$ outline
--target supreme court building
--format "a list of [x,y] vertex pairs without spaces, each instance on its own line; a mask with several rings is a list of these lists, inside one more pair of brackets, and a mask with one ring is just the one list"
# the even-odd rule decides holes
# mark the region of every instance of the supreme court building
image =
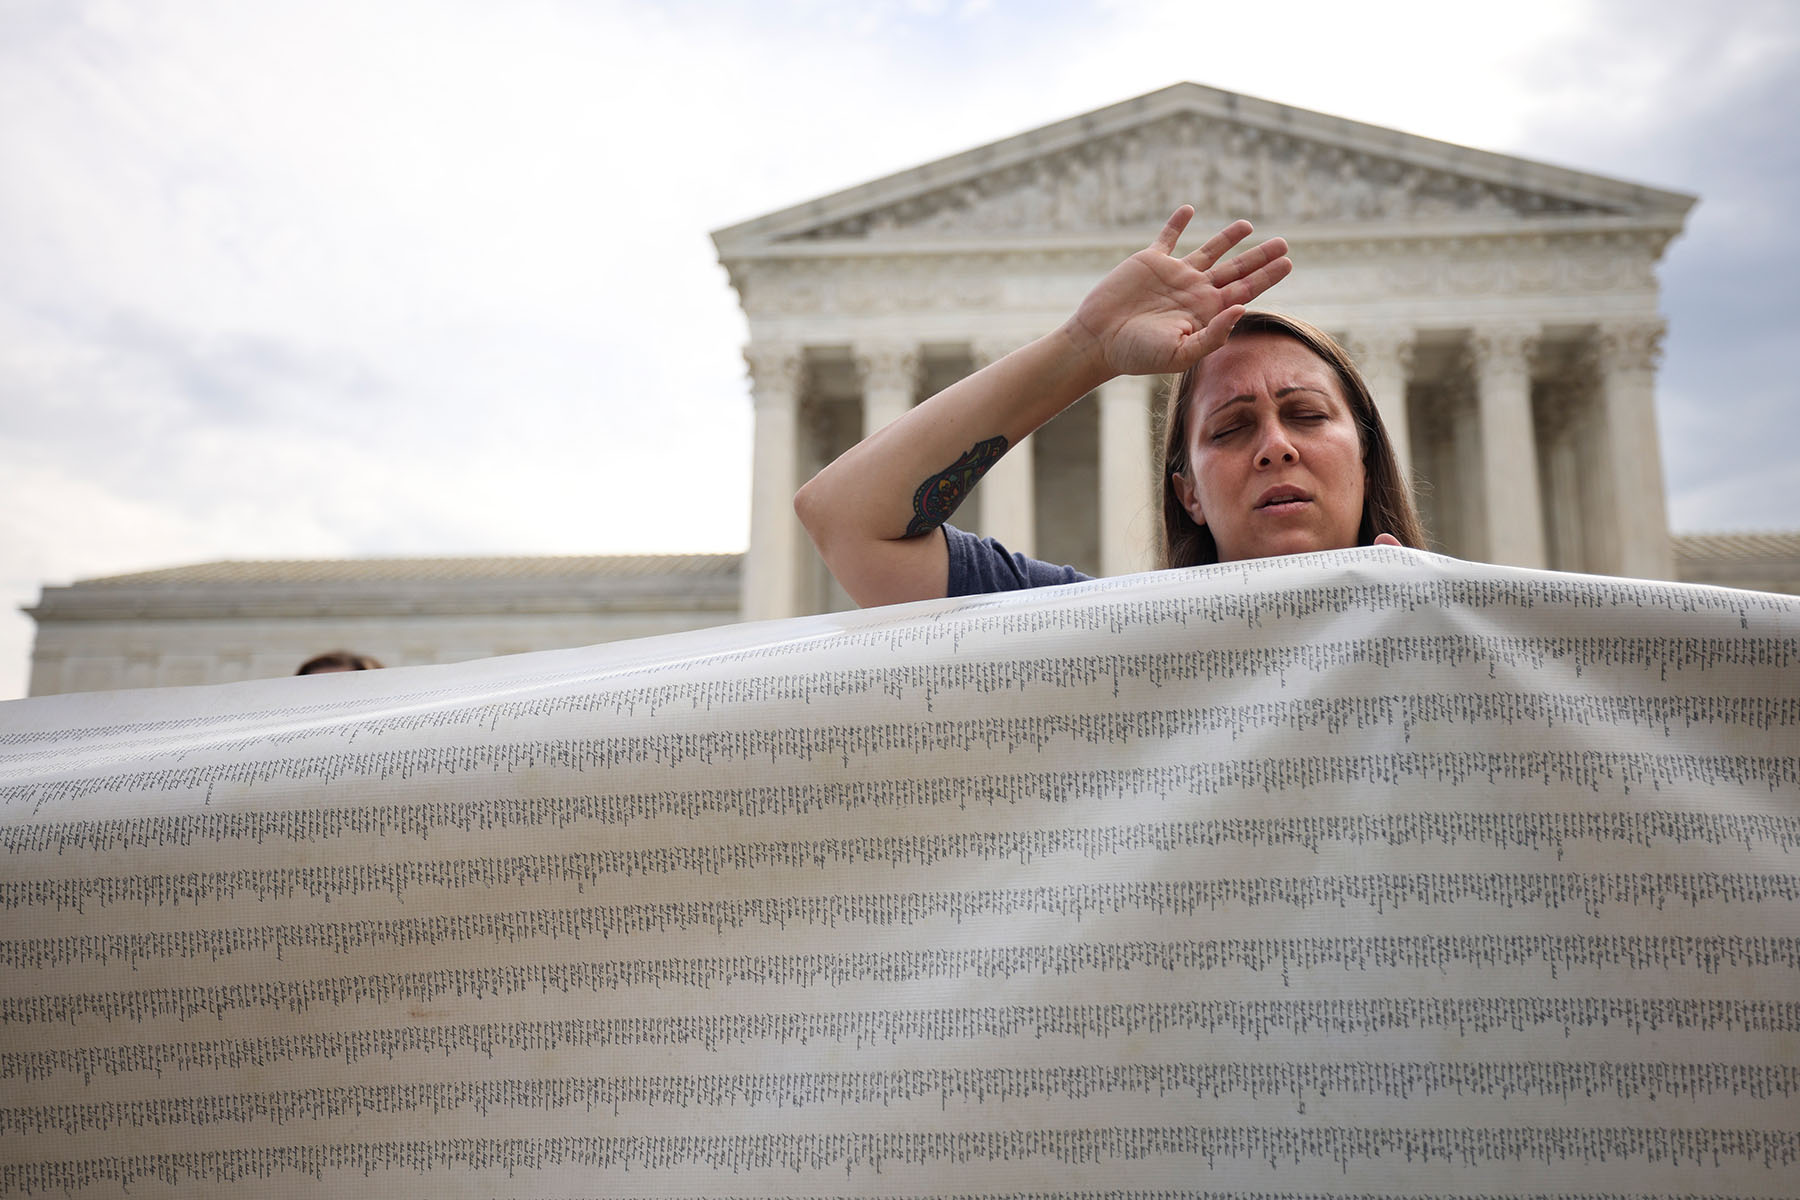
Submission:
[[[1469,149],[1184,83],[716,232],[715,241],[748,317],[756,432],[752,533],[743,575],[746,617],[790,615],[831,606],[833,589],[788,508],[795,487],[843,449],[949,381],[1060,325],[1099,276],[1144,244],[1179,203],[1196,205],[1187,248],[1238,216],[1288,238],[1297,270],[1259,303],[1302,317],[1342,338],[1366,375],[1402,457],[1420,480],[1425,523],[1446,553],[1514,565],[1661,578],[1674,575],[1654,416],[1657,347],[1663,332],[1655,267],[1695,198]],[[1026,553],[1109,575],[1149,568],[1156,510],[1159,379],[1119,378],[1057,419],[991,471],[958,521]]]
[[[1190,84],[1180,84],[714,232],[714,242],[749,321],[746,355],[755,421],[751,533],[746,555],[201,564],[43,589],[31,693],[277,676],[317,650],[348,644],[396,665],[445,661],[848,607],[792,515],[796,487],[843,449],[956,379],[1059,325],[1104,272],[1145,244],[1179,203],[1198,208],[1185,249],[1237,216],[1288,239],[1297,270],[1261,303],[1306,319],[1344,339],[1368,380],[1418,493],[1437,550],[1512,565],[1800,592],[1800,534],[1669,535],[1654,405],[1661,322],[1655,268],[1695,197],[1448,144]],[[1149,569],[1156,526],[1160,379],[1112,380],[1015,449],[982,482],[955,522],[1021,551],[1106,576]]]

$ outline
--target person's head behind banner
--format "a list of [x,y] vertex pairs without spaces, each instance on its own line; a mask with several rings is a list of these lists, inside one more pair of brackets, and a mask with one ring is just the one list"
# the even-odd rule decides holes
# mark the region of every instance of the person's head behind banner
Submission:
[[381,669],[383,664],[373,657],[344,650],[334,650],[317,655],[303,663],[296,671],[296,675],[303,675]]

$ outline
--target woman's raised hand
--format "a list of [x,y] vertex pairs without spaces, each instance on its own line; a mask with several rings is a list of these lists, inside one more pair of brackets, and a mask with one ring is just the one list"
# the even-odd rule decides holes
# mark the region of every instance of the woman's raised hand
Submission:
[[1253,232],[1248,221],[1236,222],[1184,257],[1175,257],[1176,243],[1195,213],[1185,205],[1174,214],[1152,244],[1118,266],[1093,288],[1070,320],[968,375],[868,436],[818,473],[795,497],[796,512],[836,578],[859,604],[882,604],[944,596],[949,588],[949,549],[943,536],[917,536],[936,529],[1000,455],[1113,376],[1179,372],[1222,344],[1247,304],[1291,271],[1284,241],[1275,238],[1227,262],[1224,256]]
[[1285,277],[1292,269],[1285,241],[1277,237],[1222,263],[1224,256],[1253,231],[1249,221],[1237,220],[1185,257],[1174,256],[1177,241],[1194,215],[1193,207],[1179,207],[1149,247],[1129,257],[1101,280],[1082,302],[1066,328],[1098,371],[1108,376],[1178,373],[1223,344],[1247,304]]

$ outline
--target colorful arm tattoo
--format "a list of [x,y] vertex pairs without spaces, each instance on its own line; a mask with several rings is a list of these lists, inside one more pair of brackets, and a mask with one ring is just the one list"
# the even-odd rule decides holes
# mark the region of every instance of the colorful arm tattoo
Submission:
[[1001,435],[978,443],[948,467],[926,479],[915,492],[914,501],[915,516],[908,525],[905,536],[916,537],[940,527],[955,511],[978,481],[1006,453],[1007,441]]

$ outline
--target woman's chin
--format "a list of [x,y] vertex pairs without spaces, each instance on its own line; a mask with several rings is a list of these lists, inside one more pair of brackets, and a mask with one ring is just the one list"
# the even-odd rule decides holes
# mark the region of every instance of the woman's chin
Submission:
[[1353,548],[1356,544],[1354,537],[1348,540],[1324,535],[1316,530],[1292,529],[1276,531],[1246,541],[1240,553],[1221,554],[1220,561],[1238,561],[1261,558],[1281,557],[1332,550]]

